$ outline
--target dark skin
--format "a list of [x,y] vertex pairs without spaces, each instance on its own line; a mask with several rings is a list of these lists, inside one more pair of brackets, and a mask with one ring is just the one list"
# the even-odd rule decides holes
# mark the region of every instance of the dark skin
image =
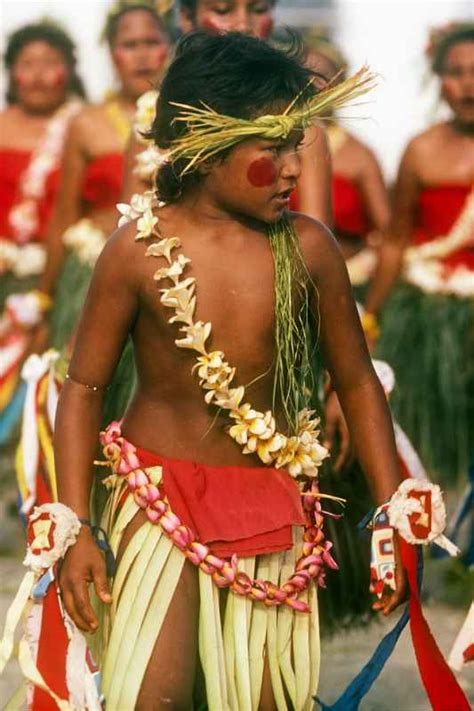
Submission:
[[[96,454],[103,391],[92,392],[79,383],[107,386],[129,332],[134,340],[139,385],[123,421],[123,434],[131,441],[167,457],[190,459],[216,465],[259,465],[255,456],[246,456],[224,431],[229,419],[204,403],[202,393],[190,373],[195,358],[192,353],[175,348],[176,329],[168,324],[169,314],[161,304],[153,274],[161,262],[145,257],[146,244],[134,241],[135,224],[120,228],[109,241],[98,262],[82,318],[70,369],[72,380],[66,381],[60,397],[55,434],[55,452],[60,500],[82,517],[87,517],[93,459]],[[272,408],[272,365],[274,354],[274,266],[265,226],[283,216],[289,200],[280,196],[292,189],[300,173],[299,133],[282,142],[250,140],[235,147],[226,158],[207,167],[199,184],[159,212],[159,225],[162,236],[180,235],[183,253],[193,261],[188,274],[196,276],[198,301],[195,319],[211,320],[213,327],[210,348],[224,348],[228,361],[237,366],[239,384],[251,383],[258,374],[269,372],[247,388],[248,399],[259,410]],[[321,224],[303,215],[291,214],[306,264],[317,291],[313,292],[313,307],[320,317],[321,340],[329,370],[376,503],[385,502],[397,488],[400,478],[390,417],[382,388],[373,370],[355,308],[343,259],[333,237]],[[137,709],[166,709],[165,698],[172,699],[178,708],[190,708],[196,668],[196,625],[198,609],[196,571],[185,565],[186,582],[177,589],[143,681]],[[81,629],[94,632],[98,623],[89,602],[88,583],[92,582],[103,602],[111,602],[104,562],[86,526],[81,529],[77,542],[68,552],[61,570],[60,583],[66,608]],[[272,184],[257,188],[248,182],[249,165],[264,157],[273,161],[277,176]],[[403,600],[406,585],[403,570],[397,565],[397,592],[388,591],[377,606],[386,615]],[[267,710],[275,708],[267,669],[264,679],[261,708]],[[145,519],[141,510],[126,530],[120,553]],[[281,410],[274,410],[280,428],[284,428]]]
[[417,206],[420,192],[431,185],[450,184],[470,184],[474,182],[474,41],[455,44],[447,52],[440,77],[442,97],[448,104],[452,112],[452,118],[445,122],[435,125],[413,139],[409,144],[402,158],[396,182],[392,220],[387,232],[387,237],[381,249],[379,265],[366,301],[366,309],[374,314],[379,311],[399,276],[402,267],[404,252],[408,245],[415,226]]

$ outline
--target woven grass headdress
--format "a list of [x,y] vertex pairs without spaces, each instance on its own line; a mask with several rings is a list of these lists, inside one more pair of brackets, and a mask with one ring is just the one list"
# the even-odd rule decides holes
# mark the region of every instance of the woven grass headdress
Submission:
[[294,99],[282,114],[263,115],[253,119],[243,119],[218,113],[204,104],[200,107],[174,102],[169,102],[181,110],[173,121],[186,123],[186,131],[171,143],[167,159],[172,163],[184,159],[185,165],[181,172],[181,176],[196,168],[223,151],[246,139],[255,138],[269,140],[286,139],[294,129],[305,130],[317,119],[327,119],[331,111],[339,109],[373,88],[375,84],[375,75],[366,67],[362,67],[358,72],[341,83],[330,85],[308,100],[301,103],[302,93]]

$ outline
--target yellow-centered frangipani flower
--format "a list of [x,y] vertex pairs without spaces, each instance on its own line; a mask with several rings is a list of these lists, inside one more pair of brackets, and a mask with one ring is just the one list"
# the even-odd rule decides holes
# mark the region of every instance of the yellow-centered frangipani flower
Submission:
[[137,139],[142,143],[147,143],[149,139],[146,139],[143,134],[149,132],[155,117],[157,99],[158,101],[159,92],[155,90],[149,90],[140,96],[136,102],[136,111],[133,122],[133,128]]
[[171,264],[171,253],[173,249],[181,245],[179,238],[175,237],[168,238],[164,238],[157,243],[152,244],[148,247],[146,251],[145,256],[161,257],[161,256],[165,257],[169,264]]
[[192,276],[188,278],[168,289],[161,289],[160,292],[162,294],[160,298],[161,303],[165,306],[176,309],[183,310],[187,307],[194,293],[195,285],[195,280]]
[[[142,194],[135,194],[132,196],[130,204],[118,204],[117,209],[122,215],[118,222],[118,228],[140,217],[145,213],[153,209],[153,207],[158,206],[158,202],[156,199],[153,191],[147,191]],[[147,236],[151,236],[152,230],[150,232]]]
[[228,363],[224,360],[224,355],[222,351],[214,351],[206,355],[198,357],[196,365],[193,368],[193,372],[197,369],[201,387],[208,391],[205,395],[206,404],[210,404],[217,393],[226,393],[235,374],[235,368],[230,367]]
[[143,180],[153,181],[158,170],[169,160],[168,153],[162,151],[157,147],[151,144],[150,146],[136,155],[136,164],[133,170],[134,174],[138,175]]
[[211,324],[199,321],[189,326],[185,325],[179,330],[186,334],[185,338],[177,339],[176,338],[175,343],[178,347],[192,349],[206,355],[205,343],[211,332]]
[[154,280],[161,280],[165,278],[170,278],[176,286],[179,282],[179,278],[183,273],[185,267],[190,261],[190,259],[181,254],[180,254],[177,259],[171,262],[170,266],[162,268],[156,271],[154,275]]
[[137,233],[135,239],[137,240],[146,239],[153,235],[155,226],[158,222],[158,218],[154,215],[152,209],[150,209],[144,212],[137,222]]

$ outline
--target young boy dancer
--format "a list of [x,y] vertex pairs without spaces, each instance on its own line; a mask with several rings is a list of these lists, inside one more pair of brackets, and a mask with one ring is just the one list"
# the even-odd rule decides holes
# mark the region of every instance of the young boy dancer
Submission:
[[[140,219],[121,228],[109,241],[98,262],[78,334],[77,343],[59,405],[55,438],[60,500],[86,521],[103,394],[129,332],[134,340],[139,386],[121,424],[114,423],[102,436],[105,455],[115,473],[107,481],[112,490],[105,518],[118,566],[110,598],[103,560],[86,523],[60,569],[64,607],[82,630],[96,631],[98,623],[89,601],[86,582],[92,581],[101,600],[111,603],[106,650],[101,661],[105,694],[109,708],[191,708],[199,651],[210,709],[310,707],[317,687],[319,660],[316,586],[324,562],[333,563],[324,536],[316,482],[317,468],[327,453],[318,440],[317,421],[309,409],[311,335],[317,332],[377,504],[385,502],[397,488],[399,476],[390,418],[382,389],[371,365],[341,254],[328,230],[307,217],[288,213],[289,197],[301,172],[298,147],[317,98],[308,72],[293,59],[249,36],[199,34],[184,40],[163,83],[152,133],[157,145],[170,151],[169,162],[158,172],[158,195],[167,205],[156,210],[149,194],[124,215]],[[397,590],[387,590],[378,606],[386,613],[396,607],[404,595],[404,572],[397,566]],[[219,601],[218,587],[231,587],[230,596]]]

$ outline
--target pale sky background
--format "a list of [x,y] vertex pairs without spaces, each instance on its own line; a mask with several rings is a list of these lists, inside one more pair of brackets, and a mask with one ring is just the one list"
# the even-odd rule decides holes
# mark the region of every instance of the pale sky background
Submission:
[[[438,92],[435,80],[429,81],[423,53],[429,28],[456,19],[474,19],[474,0],[333,0],[331,10],[318,9],[316,0],[313,8],[308,0],[306,9],[291,9],[291,0],[287,0],[288,7],[279,9],[277,17],[282,24],[315,24],[328,21],[333,26],[335,39],[339,42],[353,70],[367,62],[380,76],[379,86],[365,101],[364,105],[351,110],[352,120],[346,125],[375,150],[388,180],[393,180],[401,153],[409,138],[444,115],[437,99]],[[3,55],[6,38],[10,32],[22,25],[48,15],[60,21],[72,35],[78,47],[79,70],[92,100],[99,100],[107,89],[114,88],[114,79],[106,51],[98,40],[110,0],[0,0],[0,48]],[[2,103],[5,90],[5,76],[2,68],[0,72],[0,94]]]

